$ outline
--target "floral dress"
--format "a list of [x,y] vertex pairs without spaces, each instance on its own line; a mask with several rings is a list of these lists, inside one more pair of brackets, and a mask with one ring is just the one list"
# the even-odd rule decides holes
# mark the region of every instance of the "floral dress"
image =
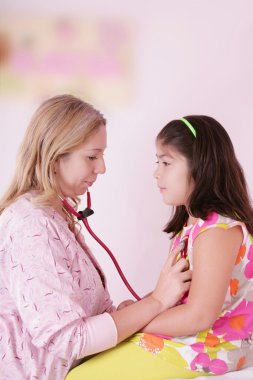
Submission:
[[202,376],[220,375],[230,371],[239,370],[244,367],[251,366],[253,361],[253,312],[253,238],[248,232],[244,224],[232,219],[221,216],[216,213],[211,213],[206,220],[198,219],[194,225],[185,227],[174,239],[172,249],[183,239],[188,238],[187,252],[190,268],[193,269],[192,250],[194,241],[199,234],[211,228],[218,228],[227,229],[237,226],[241,226],[243,234],[243,241],[238,253],[231,276],[230,283],[224,302],[221,313],[210,329],[200,332],[196,335],[177,338],[163,337],[165,336],[145,333],[137,333],[116,347],[98,355],[72,370],[65,380],[80,380],[91,378],[95,380],[119,379],[124,380],[156,380],[182,378],[194,378]]
[[253,354],[250,348],[253,343],[253,238],[248,232],[244,224],[226,217],[221,216],[216,213],[211,213],[206,220],[198,219],[194,225],[184,227],[182,231],[176,236],[173,242],[173,248],[183,239],[188,237],[188,256],[190,267],[193,271],[192,253],[192,249],[194,241],[198,235],[208,229],[215,228],[229,229],[235,226],[241,226],[243,233],[243,242],[237,255],[225,300],[220,314],[210,329],[198,333],[197,335],[177,338],[165,339],[147,334],[137,334],[132,340],[144,349],[150,351],[154,354],[163,357],[166,361],[173,352],[173,358],[174,364],[187,368],[193,371],[198,371],[216,375],[225,373],[229,371],[238,370],[244,366],[251,365],[250,360]]

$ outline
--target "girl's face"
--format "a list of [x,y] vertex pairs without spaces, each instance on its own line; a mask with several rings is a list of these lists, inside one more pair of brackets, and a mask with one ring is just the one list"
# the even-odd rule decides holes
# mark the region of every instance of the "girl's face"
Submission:
[[75,197],[84,194],[88,188],[96,181],[98,174],[104,174],[106,169],[103,155],[106,148],[106,128],[103,124],[96,133],[86,142],[70,153],[63,156],[58,159],[55,165],[56,178],[61,194],[65,197]]
[[168,205],[178,206],[183,205],[187,206],[188,199],[194,188],[194,182],[190,175],[190,171],[188,165],[187,159],[173,147],[169,145],[164,146],[158,141],[156,144],[156,155],[158,160],[157,163],[158,165],[154,175],[157,181],[157,184],[163,197],[164,202]]

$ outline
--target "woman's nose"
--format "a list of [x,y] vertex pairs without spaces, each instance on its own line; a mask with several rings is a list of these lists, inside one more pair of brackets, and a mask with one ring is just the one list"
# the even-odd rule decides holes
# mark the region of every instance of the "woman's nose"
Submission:
[[102,158],[98,160],[97,163],[95,170],[96,174],[104,174],[106,171],[106,167],[105,163],[104,158]]

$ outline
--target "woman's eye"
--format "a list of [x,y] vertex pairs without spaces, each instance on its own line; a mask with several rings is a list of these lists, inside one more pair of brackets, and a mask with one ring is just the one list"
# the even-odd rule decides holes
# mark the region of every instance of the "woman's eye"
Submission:
[[88,159],[92,161],[97,159],[97,157],[95,156],[88,156]]

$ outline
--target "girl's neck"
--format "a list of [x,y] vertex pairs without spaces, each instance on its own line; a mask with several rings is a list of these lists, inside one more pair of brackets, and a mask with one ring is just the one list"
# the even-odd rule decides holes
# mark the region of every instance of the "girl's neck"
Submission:
[[189,226],[195,224],[195,223],[197,220],[198,219],[192,216],[190,214],[186,225]]

